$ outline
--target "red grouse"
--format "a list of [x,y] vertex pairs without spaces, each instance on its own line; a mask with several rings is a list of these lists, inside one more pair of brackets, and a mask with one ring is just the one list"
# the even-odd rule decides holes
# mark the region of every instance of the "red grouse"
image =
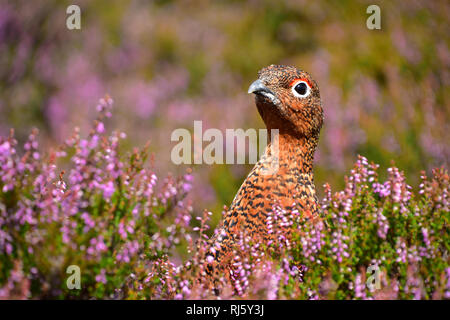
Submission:
[[263,155],[252,170],[241,186],[224,218],[221,229],[211,239],[211,246],[206,254],[207,269],[210,273],[214,265],[224,266],[234,251],[237,237],[242,234],[250,235],[257,241],[268,241],[270,237],[266,227],[267,217],[273,209],[273,205],[278,205],[290,211],[294,202],[304,218],[314,218],[318,216],[318,202],[315,191],[313,171],[313,159],[323,121],[323,111],[318,86],[308,73],[291,66],[271,65],[261,70],[258,74],[259,78],[250,85],[248,92],[255,94],[255,100],[257,108],[269,132],[273,129],[277,129],[279,133],[278,139],[270,139],[269,133],[269,142]]

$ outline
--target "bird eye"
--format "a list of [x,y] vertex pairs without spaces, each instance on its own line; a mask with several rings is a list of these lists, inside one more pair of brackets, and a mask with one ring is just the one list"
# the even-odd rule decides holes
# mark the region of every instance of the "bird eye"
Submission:
[[310,87],[307,82],[303,81],[299,81],[292,86],[292,91],[295,97],[304,98],[308,96],[309,95],[311,90]]

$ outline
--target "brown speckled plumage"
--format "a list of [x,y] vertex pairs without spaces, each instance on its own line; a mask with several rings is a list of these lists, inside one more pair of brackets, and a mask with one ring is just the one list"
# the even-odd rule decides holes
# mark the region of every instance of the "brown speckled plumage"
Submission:
[[[208,265],[207,269],[210,273],[214,268],[221,269],[225,266],[235,247],[236,237],[241,234],[251,234],[253,238],[263,242],[270,239],[266,226],[267,215],[272,211],[274,205],[279,205],[287,210],[291,209],[293,204],[297,205],[303,217],[309,218],[318,216],[318,203],[315,191],[313,171],[313,159],[323,121],[323,113],[318,86],[308,73],[289,66],[272,65],[260,70],[258,80],[254,82],[250,88],[248,93],[254,93],[257,108],[268,130],[275,129],[279,130],[278,146],[279,150],[279,169],[269,173],[266,168],[273,169],[273,154],[274,142],[270,140],[264,154],[252,170],[241,186],[224,218],[221,228],[211,240],[211,246],[207,251],[207,255],[211,255],[215,259]],[[304,82],[310,88],[309,95],[303,97],[295,95],[292,88],[300,82]]]

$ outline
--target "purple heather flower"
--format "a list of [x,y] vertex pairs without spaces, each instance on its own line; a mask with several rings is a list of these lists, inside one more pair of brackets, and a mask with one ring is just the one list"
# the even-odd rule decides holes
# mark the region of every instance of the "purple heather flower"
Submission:
[[349,257],[348,248],[348,246],[346,242],[346,241],[350,240],[348,236],[343,235],[341,230],[333,232],[331,245],[332,245],[331,253],[332,253],[334,259],[336,259],[338,263],[342,263],[343,259]]
[[446,299],[450,299],[450,267],[447,267],[446,270],[446,280],[445,293],[444,295]]
[[95,278],[96,282],[102,283],[105,284],[107,283],[106,274],[106,273],[105,269],[101,269],[100,274],[96,275]]
[[378,226],[377,235],[382,239],[386,239],[387,234],[389,229],[389,224],[386,217],[382,214],[383,209],[381,208],[379,208],[376,214],[376,219]]
[[355,296],[356,298],[365,299],[366,299],[365,283],[362,280],[361,274],[357,273],[359,274],[356,275],[354,288]]
[[108,182],[101,186],[101,187],[103,191],[103,196],[107,199],[109,200],[115,191],[114,183],[112,181],[108,181]]
[[402,263],[406,263],[407,261],[407,251],[406,244],[402,239],[398,238],[397,237],[396,250],[397,256],[396,261]]
[[100,120],[97,124],[96,131],[100,134],[104,133],[105,129],[103,122],[100,122]]

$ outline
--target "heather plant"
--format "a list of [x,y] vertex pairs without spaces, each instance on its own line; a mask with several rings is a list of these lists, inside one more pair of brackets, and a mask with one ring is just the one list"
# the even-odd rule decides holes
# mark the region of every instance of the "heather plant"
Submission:
[[[159,190],[154,189],[158,179],[146,162],[148,154],[147,149],[133,151],[126,159],[121,159],[119,148],[120,140],[125,137],[124,133],[114,132],[109,135],[105,133],[104,120],[111,115],[112,100],[108,97],[100,100],[97,107],[99,114],[89,135],[83,138],[78,129],[60,149],[52,151],[46,158],[38,152],[37,132],[33,130],[24,146],[24,155],[18,155],[16,141],[13,134],[0,140],[1,189],[0,200],[0,236],[1,270],[0,280],[2,287],[0,297],[84,297],[111,298],[116,296],[143,263],[160,258],[176,245],[188,239],[185,229],[190,220],[189,207],[183,205],[183,200],[190,187],[191,176],[187,174],[178,179],[169,176],[162,181]],[[67,277],[66,270],[69,265],[77,265],[81,271],[81,290],[69,291],[65,281]],[[63,171],[58,171],[57,163],[60,158],[70,158],[71,168],[67,174]],[[165,221],[172,214],[172,220]]]
[[[23,146],[19,146],[12,131],[9,136],[0,139],[0,298],[192,299],[197,298],[318,299],[450,299],[449,234],[449,178],[447,168],[434,169],[430,177],[421,172],[421,182],[415,194],[407,183],[404,173],[393,165],[389,168],[385,179],[380,178],[379,166],[359,155],[354,167],[345,179],[345,189],[333,193],[329,185],[325,185],[320,219],[304,220],[298,210],[287,211],[275,205],[267,221],[268,232],[273,235],[273,241],[264,247],[250,234],[240,234],[235,252],[230,252],[230,269],[215,283],[208,282],[205,267],[205,250],[216,250],[207,245],[211,231],[210,210],[198,215],[193,208],[190,198],[193,176],[191,170],[179,177],[169,175],[160,181],[156,175],[149,152],[149,146],[124,154],[120,146],[126,135],[121,132],[107,132],[105,125],[112,112],[112,99],[107,96],[99,101],[96,119],[87,135],[77,128],[61,147],[45,152],[41,150],[37,131],[33,130]],[[76,265],[81,269],[80,289],[69,289],[67,267]]]
[[[449,295],[448,278],[449,266],[448,253],[450,240],[448,231],[449,215],[449,181],[448,172],[442,168],[433,170],[431,179],[423,173],[418,195],[413,195],[411,188],[405,181],[404,174],[394,166],[387,169],[389,178],[381,182],[378,176],[378,165],[368,163],[367,159],[360,156],[346,181],[345,189],[332,195],[330,187],[325,185],[325,197],[322,202],[323,220],[314,225],[300,224],[297,239],[299,245],[294,247],[294,260],[304,263],[308,269],[302,284],[305,288],[313,288],[320,297],[343,299],[353,298],[416,299],[440,299]],[[367,282],[372,273],[366,270],[371,266],[379,271],[380,286],[373,290]]]

